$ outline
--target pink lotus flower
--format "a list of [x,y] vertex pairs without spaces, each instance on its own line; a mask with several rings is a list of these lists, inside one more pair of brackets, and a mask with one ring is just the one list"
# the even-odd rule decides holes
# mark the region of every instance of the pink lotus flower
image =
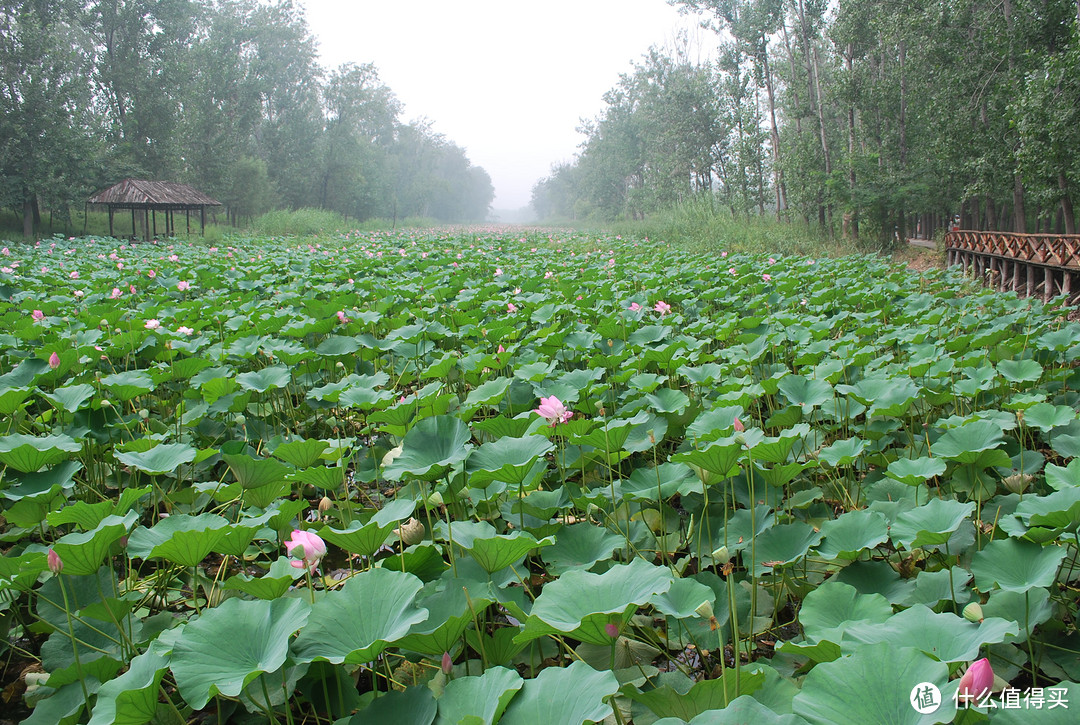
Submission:
[[189,290],[190,286],[189,282],[185,280],[177,282],[177,289],[182,292]]
[[763,282],[764,281],[768,282],[772,280],[772,278],[770,274],[766,273],[762,275]]
[[497,349],[497,353],[501,354],[505,352],[505,350],[504,346],[500,344]]
[[318,563],[327,553],[326,543],[316,534],[301,530],[294,530],[285,544],[288,556],[296,558],[289,563],[295,568],[306,568],[313,573]]
[[120,289],[116,287],[111,290],[110,299],[117,299],[121,297],[122,293]]
[[339,311],[336,313],[338,319],[341,324],[348,324],[349,320],[344,311]]
[[670,312],[671,308],[669,304],[662,300],[655,303],[654,310],[663,316]]
[[178,261],[178,255],[174,254],[173,254],[168,257],[169,261],[174,262]]
[[155,330],[159,329],[161,325],[159,320],[153,318],[146,321],[144,327],[149,330]]
[[768,264],[774,264],[776,260],[774,258],[770,257],[769,259],[768,257]]
[[54,350],[51,354],[48,360],[49,367],[55,371],[60,365],[60,359],[57,353]]
[[629,307],[629,311],[634,312],[638,312],[644,308],[637,302],[633,302]]
[[507,303],[507,309],[508,313],[516,313],[518,310],[517,306],[512,302]]
[[86,293],[82,290],[75,290],[73,293],[76,298],[82,298],[84,295]]
[[43,312],[39,309],[35,309],[32,313],[32,318],[36,321],[42,320],[45,316]]
[[605,632],[609,637],[614,638],[618,637],[619,633],[619,629],[618,625],[612,622],[608,622],[604,627]]
[[69,273],[69,278],[72,279],[78,279],[79,277],[79,272],[77,271],[73,271]]
[[47,554],[47,564],[50,571],[55,574],[59,574],[63,568],[63,563],[59,555],[51,547]]
[[453,667],[453,661],[451,656],[449,652],[445,652],[442,656],[440,665],[443,673],[447,675],[451,674]]
[[156,277],[156,271],[152,269],[147,272],[147,276],[152,279]]
[[965,701],[980,699],[991,691],[994,683],[994,674],[987,658],[983,658],[972,663],[959,681],[958,698]]
[[722,257],[720,258],[725,258],[728,254],[728,252],[726,251],[722,251],[720,256]]
[[732,267],[727,271],[733,276],[737,274],[737,272],[736,268]]
[[742,432],[745,430],[745,426],[737,416],[733,422],[733,427],[735,432]]
[[541,397],[539,407],[533,411],[542,417],[548,420],[553,428],[559,423],[566,423],[572,416],[572,412],[568,411],[564,404],[555,396],[551,396],[547,398]]
[[189,336],[195,331],[191,328],[186,326],[179,326],[176,330],[177,333]]

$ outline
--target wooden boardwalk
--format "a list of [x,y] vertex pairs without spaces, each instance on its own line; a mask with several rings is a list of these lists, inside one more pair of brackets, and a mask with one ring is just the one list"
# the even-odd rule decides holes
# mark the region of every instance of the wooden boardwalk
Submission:
[[1040,296],[1045,302],[1062,295],[1068,305],[1076,304],[1080,295],[1080,235],[1022,234],[999,232],[961,230],[948,232],[945,237],[946,259],[949,265],[958,264],[985,283],[1003,291],[1011,290],[1026,296]]

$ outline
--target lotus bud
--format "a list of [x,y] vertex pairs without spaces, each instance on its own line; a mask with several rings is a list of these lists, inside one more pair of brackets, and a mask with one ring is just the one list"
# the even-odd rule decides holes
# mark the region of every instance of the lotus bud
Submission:
[[325,514],[333,505],[333,502],[328,496],[323,496],[318,505],[318,509],[321,514]]
[[712,552],[711,556],[716,563],[723,565],[728,563],[731,558],[730,553],[727,546],[722,546]]
[[614,638],[618,637],[619,633],[619,629],[618,625],[612,622],[608,622],[604,627],[605,632],[609,637]]
[[61,362],[58,355],[54,350],[51,354],[48,360],[48,364],[51,370],[56,370],[60,366]]
[[968,701],[983,697],[992,690],[994,682],[994,674],[987,658],[983,658],[972,663],[961,678],[957,694],[960,700]]
[[138,411],[139,418],[145,421],[149,418],[149,412],[147,408],[143,408]]
[[441,669],[444,674],[449,675],[451,674],[453,667],[453,661],[451,656],[448,651],[443,653],[441,660]]
[[1033,478],[1030,474],[1016,473],[1002,479],[1002,482],[1009,491],[1018,494],[1022,494],[1027,488]]
[[100,401],[100,406],[106,408],[111,407],[112,405],[111,401],[108,399],[104,399]]
[[981,606],[978,602],[971,602],[965,606],[962,612],[964,618],[970,622],[975,623],[982,622],[984,618]]
[[63,563],[59,555],[51,547],[47,554],[47,564],[50,571],[55,574],[59,574],[63,568]]
[[735,432],[743,432],[746,428],[738,417],[735,417],[733,423],[733,427]]

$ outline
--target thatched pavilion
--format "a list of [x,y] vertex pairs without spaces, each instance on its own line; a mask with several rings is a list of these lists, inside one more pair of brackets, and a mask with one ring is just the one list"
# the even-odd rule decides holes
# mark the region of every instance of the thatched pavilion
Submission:
[[157,236],[156,212],[161,211],[164,217],[164,236],[175,235],[175,213],[182,210],[185,214],[187,233],[191,232],[191,211],[199,211],[200,231],[205,233],[206,207],[223,206],[220,202],[185,184],[163,181],[125,179],[117,184],[90,197],[87,204],[107,207],[109,215],[109,235],[114,236],[114,215],[116,210],[131,209],[131,233],[133,237],[138,235],[137,217],[141,217],[142,237],[146,239]]

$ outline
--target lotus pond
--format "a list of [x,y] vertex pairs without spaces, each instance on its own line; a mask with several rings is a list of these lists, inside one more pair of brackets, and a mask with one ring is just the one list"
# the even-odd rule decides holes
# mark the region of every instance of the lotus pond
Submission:
[[[1080,636],[1077,631],[1080,536],[1080,328],[1050,306],[980,289],[951,271],[917,275],[874,257],[827,259],[686,253],[661,243],[584,235],[471,231],[337,236],[314,241],[245,238],[218,248],[184,242],[128,245],[105,239],[62,239],[3,250],[0,275],[0,624],[5,634],[3,708],[30,723],[608,723],[1074,723],[1080,699]],[[994,695],[966,702],[967,682],[992,676]]]

